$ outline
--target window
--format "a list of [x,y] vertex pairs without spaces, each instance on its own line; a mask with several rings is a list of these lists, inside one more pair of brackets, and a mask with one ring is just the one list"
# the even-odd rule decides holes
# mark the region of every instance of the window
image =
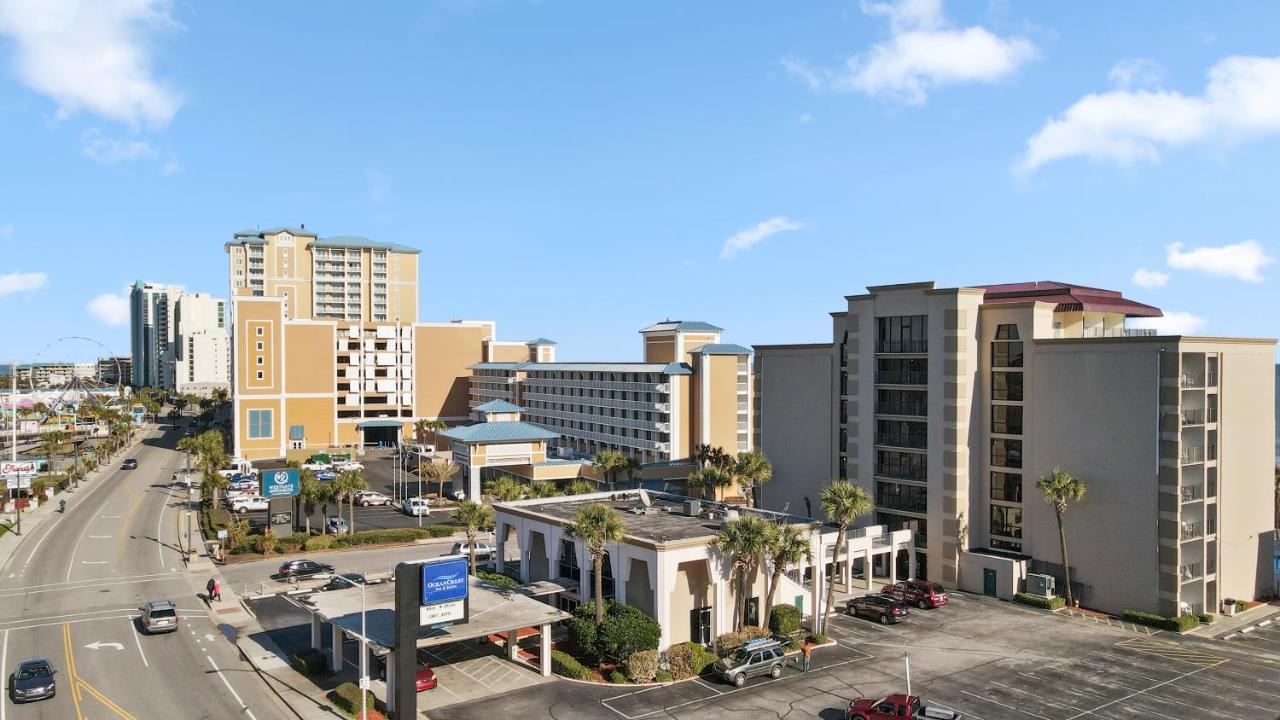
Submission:
[[1023,367],[1023,342],[992,342],[992,367]]
[[1019,372],[1005,372],[993,371],[992,376],[992,400],[1001,401],[1023,401],[1023,374]]
[[847,399],[843,398],[840,401],[840,424],[847,424],[848,420],[848,403]]
[[259,380],[264,380],[264,372],[262,371],[257,371],[256,374],[256,379]]
[[927,384],[928,372],[927,374],[928,362],[926,358],[882,358],[877,358],[876,373],[876,382],[886,384],[920,385]]
[[256,335],[259,336],[263,336],[264,334],[264,328],[260,326],[256,327]]
[[1006,405],[993,405],[991,409],[992,413],[992,423],[991,432],[1001,434],[1010,434],[1021,435],[1022,431],[1023,410],[1022,406]]
[[848,479],[848,458],[842,454],[839,459],[839,479],[844,480]]
[[1009,473],[997,471],[991,471],[991,499],[1000,501],[1022,503],[1022,475],[1015,473]]
[[250,409],[248,412],[248,439],[269,439],[272,437],[273,411],[270,409]]
[[694,608],[690,613],[690,637],[691,641],[704,645],[711,644],[711,607]]
[[922,422],[876,419],[876,444],[881,445],[919,449],[927,449],[927,424]]
[[1022,440],[1017,440],[996,438],[992,440],[991,453],[991,465],[997,467],[1022,468]]
[[256,364],[260,366],[264,365],[264,356],[257,356],[256,359]]
[[991,520],[990,531],[992,535],[1008,537],[1017,539],[1021,538],[1022,508],[999,505],[991,505]]
[[751,597],[746,599],[743,624],[752,627],[756,627],[760,626],[760,601],[759,597]]
[[883,450],[876,450],[876,474],[887,477],[921,481],[927,479],[927,455],[914,453]]
[[841,453],[847,452],[848,440],[848,429],[842,427],[839,431],[839,449]]
[[918,486],[878,481],[876,485],[875,505],[888,509],[920,513],[927,513],[927,488]]
[[877,318],[877,352],[888,353],[923,353],[927,351],[927,317],[923,315],[895,316]]
[[922,417],[927,416],[927,392],[915,390],[876,389],[876,412],[883,414],[918,416]]
[[995,338],[1001,340],[1016,340],[1020,339],[1017,325],[1013,324],[1002,324],[998,326]]
[[263,351],[264,349],[264,344],[262,341],[258,341],[257,343],[256,341],[256,350],[259,351]]

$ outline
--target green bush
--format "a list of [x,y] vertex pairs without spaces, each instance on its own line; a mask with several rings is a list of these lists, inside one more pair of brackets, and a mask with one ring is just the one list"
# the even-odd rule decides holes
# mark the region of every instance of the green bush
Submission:
[[647,683],[653,681],[658,669],[658,653],[656,649],[638,651],[628,656],[624,664],[627,676],[632,680],[639,683]]
[[825,634],[819,633],[811,635],[807,638],[810,643],[817,645],[824,645],[830,640]]
[[325,654],[319,650],[312,648],[306,648],[290,657],[292,667],[298,672],[305,675],[313,675],[321,672],[325,670],[327,665]]
[[628,605],[616,603],[609,603],[606,608],[606,617],[597,634],[596,650],[598,655],[616,658],[626,658],[636,652],[644,650],[656,650],[660,640],[661,628],[657,621],[651,618],[638,609]]
[[1017,593],[1014,597],[1015,602],[1048,610],[1057,610],[1065,605],[1065,599],[1056,596],[1046,597],[1024,593]]
[[1202,624],[1212,624],[1216,619],[1216,615],[1209,613],[1199,613],[1197,617]]
[[771,608],[768,627],[772,633],[780,635],[791,635],[798,632],[801,626],[801,613],[794,605],[779,605]]
[[1174,617],[1165,617],[1154,614],[1131,610],[1125,610],[1122,615],[1123,619],[1134,623],[1141,624],[1173,632],[1183,633],[1198,627],[1201,622],[1199,616],[1192,614],[1185,614]]
[[1248,609],[1248,603],[1244,601],[1237,600],[1235,603],[1235,608],[1236,612],[1242,612]]
[[717,637],[715,643],[716,653],[721,657],[727,656],[747,642],[754,639],[769,636],[769,630],[756,626],[744,626],[740,631],[725,633]]
[[[327,694],[328,699],[337,707],[349,715],[355,715],[359,713],[361,704],[361,691],[356,683],[345,682]],[[375,708],[375,694],[371,691],[366,691],[367,695],[366,704],[369,708]]]
[[567,637],[570,649],[575,655],[589,662],[594,662],[598,656],[596,649],[598,628],[593,617],[589,615],[585,617],[575,612],[574,616],[566,622]]
[[428,525],[423,527],[393,528],[355,532],[333,536],[332,547],[347,547],[395,543],[407,543],[422,539],[437,538],[452,535],[454,527],[439,525]]
[[573,679],[584,680],[590,680],[590,673],[574,658],[567,653],[557,650],[553,650],[551,654],[551,662],[553,672],[561,676]]
[[718,659],[715,653],[694,642],[686,642],[670,647],[666,653],[667,662],[674,679],[681,680],[700,675],[711,665],[715,663]]
[[333,545],[334,535],[317,535],[305,539],[305,547],[307,551],[330,549]]
[[654,678],[655,682],[662,683],[666,683],[673,682],[675,678],[671,672],[667,670],[658,670]]
[[306,541],[306,537],[296,534],[289,537],[276,537],[275,550],[282,553],[298,552],[302,550]]
[[627,676],[622,672],[615,669],[608,674],[608,681],[613,684],[629,684]]
[[475,574],[478,579],[503,588],[512,589],[519,587],[519,582],[505,575],[498,573],[484,571],[480,571]]

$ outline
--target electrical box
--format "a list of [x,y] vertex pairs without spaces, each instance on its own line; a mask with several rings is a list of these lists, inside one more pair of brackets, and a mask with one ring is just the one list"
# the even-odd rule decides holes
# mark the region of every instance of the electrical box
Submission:
[[1053,597],[1056,593],[1056,582],[1054,577],[1050,575],[1038,574],[1028,574],[1026,582],[1028,594],[1044,597]]

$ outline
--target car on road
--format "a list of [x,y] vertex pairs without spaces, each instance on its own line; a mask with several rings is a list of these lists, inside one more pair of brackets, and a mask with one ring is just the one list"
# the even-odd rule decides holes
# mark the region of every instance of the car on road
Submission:
[[323,470],[316,473],[316,478],[321,481],[331,481],[337,478],[337,474],[330,470]]
[[859,616],[877,620],[882,624],[897,623],[907,616],[909,612],[906,604],[899,600],[885,595],[873,594],[850,599],[846,607],[846,611],[850,616],[859,617]]
[[228,486],[228,490],[247,490],[256,493],[259,489],[259,483],[255,480],[246,480],[232,481]]
[[55,671],[47,660],[42,658],[21,660],[8,680],[8,688],[10,699],[14,704],[37,701],[54,697],[56,693]]
[[138,467],[138,463],[137,459],[133,458],[126,458],[122,464],[121,469],[128,470],[136,469]]
[[326,518],[325,525],[327,532],[338,534],[349,532],[349,526],[346,519],[338,516],[331,516]]
[[389,496],[375,491],[361,491],[356,494],[354,499],[355,503],[363,507],[367,507],[375,505],[383,506],[384,505],[390,505],[394,502]]
[[412,516],[425,516],[430,514],[428,502],[425,498],[406,498],[401,503],[401,510],[406,514]]
[[785,653],[781,642],[767,638],[763,638],[747,642],[732,654],[718,661],[715,666],[716,673],[725,681],[741,688],[748,678],[768,675],[774,678],[780,677],[785,663]]
[[348,572],[333,577],[325,584],[318,589],[324,591],[345,589],[367,584],[381,584],[369,581],[360,573]]
[[939,584],[931,582],[915,580],[909,580],[887,586],[882,589],[883,594],[900,600],[921,609],[935,609],[949,603],[947,591]]
[[333,566],[308,559],[287,561],[280,566],[279,573],[282,579],[325,578],[331,576],[333,572]]
[[242,514],[254,511],[266,511],[269,507],[269,502],[267,498],[259,495],[249,495],[235,498],[231,503],[231,511]]
[[178,627],[178,619],[175,605],[169,600],[149,602],[140,608],[140,620],[144,633],[151,634],[176,631]]
[[925,705],[919,696],[902,694],[893,694],[880,699],[870,698],[858,698],[851,701],[846,713],[846,720],[962,720],[961,714],[947,708]]
[[[477,561],[494,559],[495,551],[492,545],[478,541],[475,545],[475,554]],[[470,544],[466,542],[455,542],[452,547],[452,554],[459,555],[470,555]]]

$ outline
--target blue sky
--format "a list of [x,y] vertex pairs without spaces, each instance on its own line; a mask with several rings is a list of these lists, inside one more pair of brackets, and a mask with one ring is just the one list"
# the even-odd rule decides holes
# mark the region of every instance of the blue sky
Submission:
[[321,234],[354,234],[421,247],[423,319],[494,318],[503,339],[555,338],[563,359],[635,359],[640,327],[666,317],[706,319],[726,328],[725,340],[746,344],[822,341],[830,336],[828,313],[868,285],[933,279],[945,285],[1053,279],[1117,289],[1169,312],[1168,329],[1204,334],[1278,336],[1280,128],[1280,3],[1248,3],[1059,3],[657,2],[631,3],[455,1],[395,4],[0,0],[0,351],[28,358],[93,357],[98,349],[85,343],[47,344],[64,335],[88,335],[123,353],[128,346],[120,292],[137,277],[226,294],[225,243],[237,229],[302,224]]

